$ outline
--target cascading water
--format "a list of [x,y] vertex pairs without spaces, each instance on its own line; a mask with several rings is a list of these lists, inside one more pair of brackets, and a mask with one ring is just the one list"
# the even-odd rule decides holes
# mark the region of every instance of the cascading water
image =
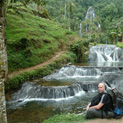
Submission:
[[98,22],[97,30],[97,34],[99,32],[99,28],[101,28],[101,26]]
[[80,23],[80,27],[79,36],[82,37],[82,23]]
[[[42,115],[43,109],[45,109],[44,113],[46,113],[47,112],[47,117],[52,116],[48,114],[48,112],[51,112],[52,115],[63,112],[69,112],[73,113],[73,112],[78,114],[85,110],[85,108],[87,104],[94,95],[96,92],[97,88],[97,84],[100,82],[104,82],[106,78],[113,86],[116,85],[121,89],[122,90],[121,86],[122,84],[122,80],[121,76],[123,75],[123,69],[121,69],[117,67],[95,67],[89,66],[81,67],[83,66],[78,67],[73,65],[67,65],[58,70],[50,75],[43,77],[45,78],[42,79],[46,81],[37,80],[33,80],[29,82],[25,82],[22,86],[21,89],[16,92],[16,93],[12,94],[12,100],[8,101],[7,103],[8,111],[10,108],[10,112],[12,109],[12,113],[13,113],[13,109],[16,109],[16,115],[15,114],[12,115],[16,116],[17,114],[21,117],[18,119],[20,119],[24,118],[20,116],[20,112],[22,109],[22,113],[26,111],[28,114],[28,110],[31,110],[30,115],[31,113],[31,115],[39,110],[39,114]],[[102,55],[106,49],[106,55],[111,55],[113,58],[113,51],[108,49],[98,48],[97,47],[97,52],[101,51]],[[117,81],[117,80],[121,82],[117,85]],[[43,119],[42,117],[42,122],[46,117],[45,115]],[[112,48],[110,49],[112,49],[116,46],[112,46]],[[116,51],[120,51],[118,50],[116,49]],[[34,107],[33,111],[32,107]],[[24,109],[28,109],[27,111]],[[104,58],[105,59],[108,57]],[[17,108],[20,107],[22,108]],[[49,109],[51,106],[50,110]]]
[[121,71],[117,68],[105,68],[85,67],[67,66],[66,67],[62,67],[60,70],[52,74],[45,77],[43,78],[46,80],[50,82],[51,81],[57,81],[58,83],[63,82],[69,82],[69,84],[68,85],[60,86],[50,86],[50,84],[48,85],[43,86],[41,81],[39,84],[35,82],[28,82],[24,83],[20,90],[12,95],[13,99],[17,101],[23,101],[40,100],[60,100],[72,98],[77,95],[85,94],[83,93],[86,91],[90,91],[95,90],[97,89],[97,85],[99,78],[101,75],[101,73],[108,73],[112,72],[114,73],[119,72]]
[[123,56],[123,49],[120,48],[115,46],[116,45],[98,45],[96,46],[92,46],[90,49],[90,51],[89,58],[88,58],[91,65],[94,65],[93,62],[97,64],[97,66],[102,66],[100,65],[105,66],[107,65],[108,66],[113,66],[117,65],[121,63],[122,66]]
[[95,17],[95,12],[93,8],[91,7],[93,6],[90,6],[87,11],[85,18],[86,19],[94,19]]
[[[95,12],[92,6],[90,6],[87,11],[86,15],[82,22],[80,24],[79,36],[82,37],[82,28],[81,30],[82,26],[82,25],[86,24],[85,27],[86,27],[85,30],[83,26],[83,31],[85,31],[87,33],[91,32],[92,34],[93,31],[93,26],[96,26],[94,28],[96,28],[96,30],[94,30],[94,31],[98,33],[100,28],[101,28],[101,27],[98,21],[96,19]],[[94,23],[95,19],[98,23],[99,24],[96,24]]]
[[88,29],[87,22],[86,23],[86,33],[88,33]]

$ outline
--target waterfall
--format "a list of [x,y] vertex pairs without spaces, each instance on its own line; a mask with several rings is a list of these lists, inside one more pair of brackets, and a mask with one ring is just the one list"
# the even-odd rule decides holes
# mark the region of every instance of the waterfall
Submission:
[[[117,48],[119,47],[115,48],[113,56],[113,61],[117,61],[118,63],[119,59],[118,54],[119,48]],[[122,53],[123,53],[123,52],[122,51]]]
[[34,100],[36,99],[41,100],[45,99],[50,100],[56,99],[69,98],[74,96],[78,94],[79,93],[84,93],[82,85],[80,83],[72,84],[69,86],[46,86],[36,85],[35,83],[31,82],[25,82],[22,86],[21,90],[20,90],[16,93],[15,93],[12,95],[15,101],[16,100],[21,101],[22,99],[22,101],[26,99],[27,101],[27,99],[30,100],[28,99]]
[[117,62],[121,61],[123,56],[122,57],[123,51],[123,49],[120,48],[115,46],[116,45],[96,45],[98,46],[94,46],[90,48],[89,61],[90,62],[96,61],[97,62]]
[[[83,27],[85,27],[85,31],[86,33],[91,32],[92,33],[94,31],[98,33],[100,28],[101,28],[101,26],[99,22],[97,21],[98,22],[97,26],[94,22],[95,18],[96,20],[95,12],[92,6],[90,6],[87,11],[84,19],[82,22],[83,24],[87,24]],[[81,38],[81,28],[80,26],[79,35]],[[95,25],[96,26],[96,30],[92,27]],[[90,23],[87,22],[91,21],[90,22]],[[84,33],[84,28],[83,31]],[[86,23],[83,23],[84,22]]]
[[[37,81],[31,82],[26,82],[22,85],[21,89],[12,95],[12,98],[17,101],[22,101],[41,100],[60,100],[67,99],[84,94],[86,92],[95,90],[96,92],[97,88],[97,84],[100,77],[102,73],[108,73],[112,72],[114,73],[119,72],[121,71],[117,68],[112,68],[90,67],[77,67],[73,65],[71,66],[67,66],[63,67],[58,71],[57,71],[50,75],[44,77],[43,79],[47,80],[47,81],[49,84],[44,86],[42,83],[43,82],[37,83]],[[64,82],[68,81],[70,83],[65,85],[60,85],[54,86],[56,85],[50,85],[50,82],[52,80],[57,80],[56,83]]]
[[101,26],[98,22],[98,28],[101,28]]
[[101,53],[95,51],[97,55],[97,60],[103,62],[105,62],[105,60],[103,56],[102,57]]
[[85,20],[90,19],[91,19],[91,20],[95,18],[95,12],[93,8],[91,7],[93,6],[90,6],[87,11],[85,18]]
[[99,32],[99,28],[101,28],[101,26],[98,22],[97,29],[97,34]]
[[80,23],[80,25],[79,36],[82,37],[82,23]]
[[85,18],[86,24],[86,33],[88,33],[87,20],[90,19],[91,29],[91,33],[92,31],[92,26],[94,22],[95,17],[95,13],[94,9],[90,6],[87,11]]
[[88,33],[87,21],[86,24],[86,33]]

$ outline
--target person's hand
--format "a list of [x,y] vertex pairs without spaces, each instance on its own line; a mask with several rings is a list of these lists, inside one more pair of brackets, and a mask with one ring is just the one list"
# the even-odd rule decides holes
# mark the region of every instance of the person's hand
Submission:
[[88,111],[90,107],[88,106],[87,105],[86,111]]
[[86,109],[86,111],[88,111],[90,107],[91,103],[89,103]]

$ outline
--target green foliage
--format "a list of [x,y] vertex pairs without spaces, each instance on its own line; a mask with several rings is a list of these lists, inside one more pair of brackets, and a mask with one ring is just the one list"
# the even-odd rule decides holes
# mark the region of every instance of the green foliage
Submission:
[[9,0],[13,3],[14,2],[22,2],[24,4],[28,4],[28,3],[33,1],[34,2],[38,5],[45,5],[46,4],[45,0],[23,0],[25,1],[21,0]]
[[69,39],[71,32],[68,33],[68,30],[61,28],[63,27],[59,24],[50,20],[42,18],[36,15],[35,16],[34,10],[33,10],[29,7],[25,8],[24,6],[20,6],[20,7],[13,8],[9,8],[6,17],[6,36],[7,44],[8,62],[9,72],[10,72],[23,68],[25,68],[36,65],[45,61],[52,57],[54,54],[56,52],[63,48],[63,45],[66,44]]
[[117,47],[119,47],[123,49],[123,42],[118,42],[117,45]]
[[63,55],[53,62],[48,64],[48,65],[41,68],[39,68],[35,70],[29,72],[25,72],[19,75],[13,76],[15,77],[9,78],[9,79],[5,84],[6,93],[7,92],[13,90],[18,89],[22,83],[28,80],[30,80],[36,78],[40,78],[45,76],[49,74],[52,74],[50,73],[56,69],[59,69],[61,67],[65,64],[69,62],[73,62],[77,59],[75,54],[71,52],[68,52],[64,54]]
[[88,50],[89,45],[89,41],[87,40],[86,40],[82,41],[84,40],[80,40],[75,43],[71,45],[70,46],[70,51],[74,52],[76,55],[78,59],[78,61],[80,61],[84,60],[83,57],[84,57],[84,53]]
[[84,116],[86,115],[81,115],[71,114],[70,113],[66,114],[56,115],[52,117],[47,120],[46,120],[42,123],[79,123],[77,122],[82,123],[83,123],[87,120],[84,120]]
[[[75,0],[73,4],[77,6],[71,14],[71,29],[75,30],[73,31],[78,31],[79,29],[79,24],[83,19],[84,21],[85,15],[89,6],[92,6],[94,8],[96,15],[96,17],[99,23],[100,23],[103,30],[106,31],[107,27],[111,27],[108,25],[111,24],[114,20],[117,21],[123,16],[123,4],[122,0],[89,0]],[[66,27],[67,27],[69,19],[69,10],[71,9],[66,9],[66,3],[70,0],[46,0],[47,5],[46,6],[47,10],[48,9],[50,16],[54,19],[52,20],[59,21],[61,23],[66,23]],[[97,22],[94,23],[97,24]]]
[[107,29],[107,36],[111,43],[115,44],[116,43],[120,41],[120,43],[123,39],[123,18],[122,16],[119,20],[115,21],[112,22],[112,25],[111,23]]

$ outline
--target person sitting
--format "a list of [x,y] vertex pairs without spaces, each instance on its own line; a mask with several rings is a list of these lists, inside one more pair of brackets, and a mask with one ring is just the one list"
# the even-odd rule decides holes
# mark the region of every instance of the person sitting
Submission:
[[106,87],[104,83],[99,83],[98,86],[98,90],[99,94],[92,99],[91,103],[89,103],[86,109],[87,112],[85,116],[85,119],[96,118],[107,118],[114,117],[113,107],[113,103],[111,95],[108,94],[106,90]]

